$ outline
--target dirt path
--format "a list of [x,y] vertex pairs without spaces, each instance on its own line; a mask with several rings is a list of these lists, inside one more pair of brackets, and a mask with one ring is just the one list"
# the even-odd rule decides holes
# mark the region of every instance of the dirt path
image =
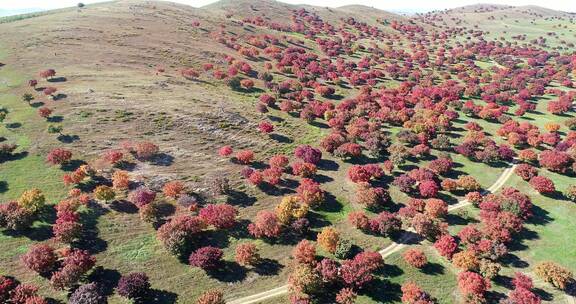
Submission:
[[[227,304],[251,304],[258,303],[264,300],[283,295],[288,292],[288,285],[284,285],[273,289],[249,296],[227,302]],[[407,231],[413,233],[406,233],[400,237],[398,241],[391,244],[378,252],[385,258],[403,249],[404,247],[409,246],[408,241],[414,236],[412,228]],[[485,192],[495,192],[503,186],[513,173],[516,166],[514,163],[513,165],[504,170],[504,172],[499,177]],[[471,204],[468,200],[464,199],[453,205],[448,208],[449,212],[462,208]],[[572,304],[576,304],[573,297],[568,297],[569,299],[568,303]]]

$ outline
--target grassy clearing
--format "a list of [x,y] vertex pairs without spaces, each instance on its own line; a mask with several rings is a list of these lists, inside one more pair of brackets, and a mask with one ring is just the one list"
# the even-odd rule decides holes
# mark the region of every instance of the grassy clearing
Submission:
[[397,253],[389,257],[385,260],[386,264],[383,274],[388,283],[385,283],[385,287],[381,289],[367,290],[367,294],[359,297],[357,303],[360,304],[385,303],[401,303],[400,297],[403,295],[399,287],[406,281],[414,281],[438,300],[438,303],[455,303],[456,271],[450,263],[436,254],[432,248],[426,245],[421,246],[414,246],[410,248],[419,248],[425,252],[429,260],[429,264],[422,269],[417,269],[404,262],[401,253]]
[[[515,175],[510,181],[510,185],[517,188],[531,196],[533,202],[536,206],[535,211],[535,216],[526,226],[525,238],[521,239],[517,246],[519,250],[518,254],[521,258],[526,260],[532,265],[537,262],[549,260],[554,261],[576,272],[576,266],[573,259],[576,255],[576,235],[571,232],[576,231],[576,223],[573,219],[573,215],[576,214],[576,204],[559,197],[552,197],[542,196],[532,189],[529,184]],[[555,183],[557,190],[562,191],[570,184],[574,183],[573,178],[546,171],[541,168],[540,175],[546,176],[552,179]]]
[[[0,104],[8,108],[9,112],[8,116],[4,123],[0,128],[0,136],[5,137],[8,143],[16,143],[19,147],[14,160],[10,160],[0,163],[0,171],[2,175],[4,183],[0,189],[0,201],[4,201],[17,198],[23,191],[34,187],[42,190],[50,202],[55,202],[63,196],[66,192],[62,184],[61,179],[62,171],[55,167],[50,167],[45,163],[44,158],[36,149],[36,144],[37,136],[47,136],[47,134],[38,133],[39,129],[43,131],[46,127],[46,123],[42,120],[38,118],[34,108],[28,106],[15,95],[11,94],[2,94],[0,97]],[[9,77],[0,70],[0,79],[13,79]]]
[[[15,199],[24,191],[31,188],[38,188],[42,190],[46,197],[48,203],[56,203],[65,195],[66,191],[62,184],[61,178],[62,172],[59,168],[47,166],[42,155],[38,152],[37,148],[39,137],[45,137],[46,122],[38,118],[35,108],[31,107],[21,100],[19,96],[12,93],[13,90],[23,84],[25,77],[6,66],[0,69],[0,105],[7,108],[9,113],[5,121],[0,127],[0,137],[4,137],[8,143],[14,143],[19,146],[15,153],[15,157],[0,163],[0,174],[2,178],[0,182],[0,203]],[[0,234],[0,239],[3,249],[0,255],[0,263],[3,267],[0,274],[13,275],[23,282],[37,284],[40,288],[40,293],[45,296],[50,296],[56,299],[65,299],[64,293],[54,292],[47,281],[38,276],[23,270],[18,258],[21,254],[25,253],[32,244],[48,239],[51,233],[50,219],[43,216],[40,221],[36,221],[33,226],[22,235]],[[0,47],[0,59],[7,55]]]
[[[154,229],[141,221],[135,212],[119,212],[105,208],[101,211],[85,213],[94,243],[92,249],[96,252],[99,264],[106,280],[115,280],[122,274],[134,271],[145,271],[151,276],[152,286],[160,291],[158,297],[164,299],[172,299],[178,294],[178,302],[190,303],[195,296],[206,289],[217,287],[225,290],[227,297],[233,298],[268,289],[285,283],[290,252],[293,246],[290,242],[268,244],[257,239],[263,257],[271,259],[263,269],[245,269],[232,265],[234,248],[237,244],[248,240],[247,236],[209,231],[202,243],[222,247],[225,252],[226,267],[221,273],[211,274],[190,267],[168,254],[156,239]],[[359,303],[399,302],[399,287],[406,279],[415,280],[443,303],[452,303],[454,299],[455,280],[454,271],[448,263],[436,255],[432,249],[425,247],[433,266],[424,272],[412,268],[403,262],[400,254],[388,258],[384,277],[391,282],[378,281],[369,295],[362,296]],[[41,153],[35,153],[18,160],[0,165],[0,172],[8,177],[7,189],[0,196],[0,200],[16,197],[24,189],[36,185],[45,191],[52,202],[63,196],[65,191],[60,182],[60,170],[46,167]],[[334,182],[327,182],[322,186],[335,195],[333,206],[314,212],[313,216],[323,220],[326,225],[335,224],[343,236],[353,239],[361,247],[371,250],[381,249],[390,243],[390,239],[365,235],[346,224],[346,215],[356,207],[343,192],[345,187],[352,187],[345,182],[346,169],[352,164],[336,160],[340,167],[337,172],[320,172],[334,178]],[[1,130],[12,137],[24,149],[35,148],[39,137],[45,137],[45,123],[37,118],[35,110],[22,103],[16,95],[10,95],[6,101],[13,109],[8,121],[25,122],[20,128]],[[293,141],[280,147],[272,146],[269,151],[291,154],[294,147],[300,144],[315,144],[328,133],[329,129],[306,123],[299,118],[275,111],[271,112],[282,117],[283,121],[277,125],[279,131],[289,136]],[[471,174],[485,187],[490,186],[505,168],[489,166],[471,161],[461,156],[452,154],[458,165],[457,174]],[[3,264],[18,270],[17,256],[24,252],[33,241],[27,238],[16,238],[2,235],[0,242],[7,247],[4,254],[0,254]],[[449,217],[451,232],[455,233],[475,215],[476,209],[467,208],[468,213]],[[4,68],[6,89],[13,89],[25,80],[16,73]],[[234,101],[240,100],[243,107],[253,106],[258,95],[254,92],[238,93]],[[259,192],[257,207],[248,211],[253,213],[259,208],[269,208],[271,204],[262,206],[264,200],[279,202],[279,197],[270,198]],[[560,209],[553,212],[558,222],[567,225],[562,218],[574,210]],[[487,126],[486,131],[493,135],[500,125],[477,120]],[[129,303],[114,294],[110,299],[110,303]],[[23,273],[22,278],[35,282],[43,280]],[[46,223],[37,223],[34,228],[38,231],[46,230]],[[454,143],[462,140],[464,131],[457,131]],[[419,160],[408,165],[426,166],[427,161]],[[407,196],[398,194],[394,202],[401,203]],[[486,70],[493,62],[477,63]],[[548,231],[542,230],[542,234],[560,232],[559,228]],[[551,255],[549,245],[544,244],[542,248],[548,248],[543,255]],[[398,81],[390,81],[382,85],[396,86]],[[458,126],[471,119],[463,117]],[[226,93],[231,93],[223,86],[213,90],[224,89]],[[556,237],[555,241],[572,241]],[[120,113],[117,119],[125,119],[124,114]],[[279,303],[274,299],[264,303]],[[344,95],[340,87],[337,94]],[[64,299],[65,295],[60,294],[58,299]],[[399,129],[391,129],[393,134]]]

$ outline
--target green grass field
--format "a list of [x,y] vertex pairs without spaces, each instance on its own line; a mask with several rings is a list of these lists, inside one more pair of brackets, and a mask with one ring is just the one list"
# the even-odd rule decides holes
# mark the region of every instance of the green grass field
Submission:
[[[234,188],[254,201],[252,206],[240,209],[241,227],[230,231],[208,229],[196,242],[203,245],[214,245],[224,250],[223,268],[210,272],[191,267],[186,262],[169,254],[156,237],[155,227],[141,220],[136,207],[123,209],[122,203],[107,204],[99,203],[80,209],[85,236],[77,246],[91,251],[97,259],[97,266],[84,281],[97,281],[106,286],[114,286],[123,274],[144,270],[149,275],[154,296],[160,303],[190,303],[201,293],[212,288],[222,289],[229,300],[268,290],[286,284],[291,262],[291,253],[297,241],[296,237],[289,236],[277,241],[255,240],[246,233],[246,225],[259,210],[272,209],[281,199],[281,194],[270,194],[234,179]],[[45,163],[45,156],[49,149],[64,144],[46,130],[49,123],[37,115],[37,108],[22,101],[22,93],[33,91],[24,84],[29,74],[14,70],[8,65],[0,68],[0,106],[8,108],[9,114],[0,127],[0,137],[19,146],[15,158],[0,163],[0,202],[15,200],[24,191],[31,188],[40,188],[51,205],[65,198],[69,188],[64,186],[62,180],[63,170]],[[576,222],[572,218],[576,213],[576,204],[557,196],[543,196],[537,193],[524,181],[514,175],[505,183],[530,195],[535,205],[535,217],[527,223],[524,231],[515,237],[501,273],[503,277],[511,277],[516,270],[531,274],[535,263],[551,259],[576,272]],[[225,98],[229,97],[247,112],[238,112],[256,120],[274,121],[276,135],[282,135],[288,142],[274,141],[263,135],[242,148],[257,146],[258,158],[264,162],[269,156],[279,153],[292,154],[295,147],[302,144],[318,145],[319,141],[331,132],[325,120],[319,119],[310,124],[298,117],[274,109],[263,115],[252,113],[262,90],[231,91],[221,83],[181,84],[171,76],[161,75],[157,78],[136,74],[141,77],[141,92],[124,100],[122,93],[113,92],[122,102],[152,94],[149,90],[177,90],[179,85]],[[385,259],[386,266],[369,288],[361,293],[357,304],[401,303],[400,285],[409,280],[415,281],[442,304],[458,304],[462,297],[457,290],[457,269],[447,260],[439,256],[427,240],[415,246],[426,253],[430,264],[420,271],[404,263],[401,250]],[[308,214],[314,226],[307,238],[312,239],[322,227],[333,225],[347,239],[367,250],[379,251],[393,242],[391,238],[366,234],[352,227],[347,221],[348,213],[365,208],[355,202],[356,186],[347,178],[347,171],[353,164],[375,162],[379,163],[383,160],[367,157],[360,160],[341,160],[325,152],[323,160],[329,163],[317,176],[330,197],[324,205]],[[0,254],[0,274],[12,275],[22,281],[38,285],[42,295],[64,302],[68,295],[53,289],[47,280],[25,269],[19,259],[34,243],[55,242],[51,238],[51,225],[55,220],[53,214],[43,214],[31,229],[20,235],[9,233],[0,233],[0,244],[4,249]],[[472,175],[486,190],[505,171],[505,166],[480,163],[450,152],[456,165],[449,177]],[[499,39],[497,28],[506,28],[508,36],[526,33],[529,40],[556,30],[561,37],[568,37],[573,26],[558,30],[552,21],[539,21],[537,25],[527,21],[515,22],[509,20],[495,22],[488,38]],[[123,110],[105,109],[94,101],[94,108],[86,107],[77,116],[65,117],[64,126],[90,122],[89,115],[98,116],[98,123],[136,120],[134,113]],[[454,129],[450,134],[453,146],[461,143],[466,135],[465,124],[470,121],[480,123],[488,137],[499,143],[505,143],[496,134],[501,124],[460,115],[454,122]],[[556,97],[548,95],[537,99],[537,110],[517,119],[530,122],[542,129],[549,122],[561,123],[573,115],[554,116],[545,111],[547,103]],[[264,262],[256,267],[242,267],[234,262],[235,247],[241,242],[256,242]],[[448,216],[449,232],[454,235],[467,224],[477,222],[478,209],[469,205]],[[390,189],[392,203],[384,209],[400,208],[410,197],[390,184],[393,177],[387,176],[383,186]],[[546,303],[562,303],[564,295],[542,281],[535,282]],[[417,167],[424,167],[440,153],[434,149],[431,157],[420,159],[411,158],[394,173],[402,173]],[[539,173],[553,179],[560,192],[574,182],[573,177],[561,175],[541,169]],[[165,111],[141,116],[141,120],[151,119],[158,127],[173,125],[173,120]],[[490,300],[501,297],[509,292],[502,277],[493,282]],[[337,86],[334,103],[354,97],[360,90]],[[159,178],[179,178],[178,172],[143,164],[157,171]],[[463,196],[442,191],[440,197],[453,205]],[[109,289],[109,303],[131,303]],[[397,87],[402,81],[385,79],[376,88]],[[89,160],[101,151],[96,149],[89,156],[75,150],[74,159]],[[477,61],[476,65],[485,70],[498,65],[494,60]],[[383,125],[394,141],[402,127]],[[370,55],[369,51],[361,51],[351,56],[341,56],[357,63],[361,57]],[[202,181],[202,172],[186,172],[187,180]],[[168,209],[176,210],[175,201],[161,196],[162,204]],[[39,16],[33,15],[1,19],[0,23],[26,19]],[[295,79],[294,75],[274,75],[276,81]],[[286,296],[261,303],[289,303]],[[307,40],[305,46],[319,54],[317,44]],[[414,50],[407,39],[400,49],[410,52]],[[78,90],[93,91],[87,79]],[[439,77],[442,71],[428,68],[424,72]],[[179,134],[168,134],[171,138],[162,139],[167,146]],[[550,45],[554,47],[562,44],[556,39],[549,38]],[[194,135],[186,134],[182,141],[195,141]],[[191,128],[197,125],[183,119],[183,126]],[[194,151],[205,156],[213,152],[189,150],[179,155]],[[334,257],[318,248],[318,256]],[[9,55],[0,47],[0,60]],[[220,121],[221,130],[227,130],[227,121]],[[302,34],[288,33],[294,38],[305,39]],[[81,80],[71,78],[61,86]],[[107,148],[119,137],[110,137]],[[85,147],[103,147],[84,142]],[[356,45],[370,42],[366,39],[357,41]],[[568,130],[563,124],[560,130],[564,135]],[[211,141],[208,132],[202,140]],[[121,45],[118,37],[109,38]],[[180,149],[175,142],[172,151]],[[201,161],[214,161],[209,156]],[[119,78],[132,74],[125,72]],[[115,88],[110,85],[97,88]],[[146,68],[154,67],[152,61]],[[154,135],[152,130],[144,135]]]

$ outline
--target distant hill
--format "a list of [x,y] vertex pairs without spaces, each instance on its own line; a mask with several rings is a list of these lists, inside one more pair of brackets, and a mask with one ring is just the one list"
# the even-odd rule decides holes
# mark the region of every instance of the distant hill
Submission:
[[445,10],[443,11],[449,14],[495,14],[505,14],[509,17],[550,17],[560,17],[572,15],[572,14],[565,12],[550,9],[534,5],[524,6],[515,6],[495,4],[476,4]]
[[362,5],[349,5],[336,8],[307,5],[295,5],[284,3],[280,1],[270,0],[255,1],[249,0],[222,0],[202,7],[202,9],[210,10],[211,12],[218,11],[222,13],[232,13],[236,15],[248,16],[252,17],[257,16],[265,16],[280,23],[289,23],[288,14],[293,10],[302,8],[315,13],[328,22],[337,22],[342,18],[346,18],[351,17],[369,24],[374,24],[376,19],[405,20],[403,16],[393,13]]
[[15,15],[32,13],[42,11],[44,10],[40,8],[26,8],[24,9],[14,9],[12,10],[0,9],[0,17],[12,16]]

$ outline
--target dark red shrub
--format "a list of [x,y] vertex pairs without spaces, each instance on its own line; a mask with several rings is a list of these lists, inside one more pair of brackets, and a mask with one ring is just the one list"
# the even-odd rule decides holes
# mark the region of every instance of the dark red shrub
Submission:
[[210,246],[206,246],[198,249],[190,255],[189,260],[189,264],[194,267],[198,267],[204,269],[212,269],[218,266],[221,260],[223,253],[221,249],[214,247]]
[[8,302],[8,301],[10,294],[18,284],[16,281],[11,278],[4,276],[0,276],[0,299],[3,303]]
[[248,180],[252,185],[256,186],[260,186],[264,180],[264,179],[263,175],[261,171],[253,170],[249,177],[248,176]]
[[225,157],[226,157],[232,154],[233,152],[233,150],[231,146],[222,146],[218,151],[219,155]]
[[102,154],[102,159],[108,163],[113,165],[118,163],[122,160],[124,155],[121,151],[117,150],[108,150]]
[[258,126],[258,130],[259,128],[260,132],[267,134],[273,132],[274,130],[274,126],[270,123],[266,121],[262,121]]
[[69,299],[69,304],[107,304],[107,299],[102,290],[96,283],[90,283],[81,286],[77,289],[72,294]]
[[388,236],[392,235],[400,231],[402,224],[401,220],[393,213],[388,212],[384,211],[377,215],[377,216],[370,220],[370,230],[381,235]]
[[292,165],[292,173],[297,176],[306,177],[311,177],[315,175],[317,170],[317,166],[311,163],[301,162],[297,162]]
[[528,181],[533,178],[533,177],[538,175],[537,169],[532,166],[528,164],[523,163],[517,165],[514,171],[517,175],[523,179],[523,180]]
[[302,159],[305,162],[314,164],[318,164],[320,161],[322,157],[322,152],[318,149],[312,147],[308,145],[300,145],[295,149],[294,153],[295,157]]
[[443,235],[434,243],[434,247],[439,253],[441,255],[449,259],[451,259],[453,255],[458,247],[458,245],[456,241],[452,236],[448,235]]
[[153,191],[145,187],[140,187],[132,191],[128,196],[128,200],[138,207],[141,208],[144,206],[153,202],[156,197],[156,193]]
[[426,180],[419,183],[418,188],[421,196],[426,198],[435,197],[437,196],[439,189],[439,187],[435,181],[431,180]]
[[569,166],[572,161],[570,157],[567,153],[553,150],[545,150],[540,153],[539,158],[539,165],[551,171],[562,173],[564,173]]
[[205,222],[215,227],[220,229],[224,229],[233,227],[236,223],[236,219],[238,212],[234,206],[224,203],[219,204],[209,204],[200,210],[199,215]]
[[278,154],[280,155],[275,155],[271,157],[269,161],[269,164],[271,167],[275,167],[283,169],[287,167],[289,163],[289,159],[284,155]]
[[368,230],[370,227],[370,220],[364,211],[353,211],[348,214],[348,222],[352,225],[358,229],[363,230]]
[[157,234],[158,238],[169,252],[176,255],[180,255],[187,249],[192,238],[204,229],[206,228],[206,224],[204,220],[199,217],[182,215],[173,218],[159,228]]
[[458,286],[462,294],[466,295],[470,294],[474,295],[479,296],[483,295],[490,287],[490,282],[479,274],[474,272],[467,271],[461,272],[458,276]]
[[537,191],[544,194],[549,193],[556,192],[555,187],[553,182],[549,178],[542,176],[536,176],[529,180],[530,185]]
[[152,158],[157,155],[159,151],[159,147],[153,143],[151,142],[145,141],[141,141],[143,142],[138,142],[134,144],[133,143],[132,149],[138,159],[144,160],[148,160]]
[[340,269],[340,274],[342,279],[346,285],[357,288],[360,288],[374,279],[372,273],[382,267],[384,263],[381,255],[376,252],[362,252],[355,256],[354,259],[344,261]]
[[55,148],[49,152],[46,158],[47,162],[53,165],[61,165],[67,163],[72,157],[72,152],[66,149],[62,148]]
[[245,164],[246,165],[252,162],[254,158],[254,152],[250,150],[244,150],[236,153],[236,157],[237,161],[241,164]]
[[439,158],[432,161],[428,164],[428,168],[437,174],[442,175],[449,172],[452,168],[453,166],[453,162],[451,159],[447,158]]
[[257,238],[265,237],[270,238],[279,237],[281,230],[281,225],[275,213],[267,210],[264,210],[257,213],[256,217],[253,223],[249,224],[248,229],[250,234]]
[[400,191],[407,193],[411,192],[413,188],[416,184],[416,180],[411,177],[407,174],[403,174],[394,178],[393,185],[399,188]]
[[314,264],[316,259],[316,245],[305,239],[300,241],[292,251],[292,256],[297,263]]
[[150,290],[150,285],[148,276],[142,272],[135,272],[122,276],[118,282],[117,291],[119,295],[125,297],[129,299],[139,299],[143,298],[147,295]]
[[416,268],[421,268],[425,266],[428,262],[427,258],[423,251],[422,251],[418,249],[409,249],[402,254],[404,261],[410,265]]
[[57,261],[57,257],[53,248],[47,245],[43,244],[39,244],[30,248],[28,252],[20,257],[21,260],[27,268],[40,274],[46,274],[53,270]]
[[300,183],[296,190],[299,197],[302,202],[312,207],[315,207],[321,204],[324,200],[324,191],[320,188],[320,184],[311,179],[307,178],[303,178]]
[[49,118],[49,117],[52,113],[53,112],[50,108],[46,107],[42,107],[38,109],[38,115],[43,118]]

